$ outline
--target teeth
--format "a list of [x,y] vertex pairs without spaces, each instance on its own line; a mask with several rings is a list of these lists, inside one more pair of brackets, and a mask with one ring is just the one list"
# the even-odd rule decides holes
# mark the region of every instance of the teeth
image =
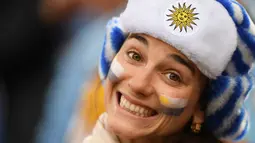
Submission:
[[123,107],[124,107],[124,106],[123,102],[120,102],[120,106]]
[[148,113],[150,112],[147,110],[145,110],[144,113],[146,115],[150,115]]
[[135,105],[133,104],[130,105],[130,110],[133,111],[135,111]]
[[[130,106],[130,102],[126,102],[125,105],[126,108],[129,108]],[[127,100],[126,99],[126,101],[127,101]]]
[[140,108],[137,106],[135,108],[135,112],[138,112]]
[[127,99],[126,100],[124,96],[121,96],[120,105],[122,108],[134,114],[135,115],[143,117],[147,117],[152,116],[152,111],[144,108],[138,105],[137,105],[130,103]]
[[144,108],[140,108],[140,112],[142,115],[145,111]]

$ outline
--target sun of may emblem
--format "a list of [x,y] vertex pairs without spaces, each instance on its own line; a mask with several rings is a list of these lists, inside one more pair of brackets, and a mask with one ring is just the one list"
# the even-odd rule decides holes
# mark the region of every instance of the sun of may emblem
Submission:
[[181,33],[183,30],[184,29],[187,33],[187,29],[188,27],[192,29],[190,30],[193,30],[193,26],[191,25],[198,25],[195,22],[195,20],[199,20],[198,16],[197,18],[196,16],[200,13],[194,13],[194,10],[197,8],[191,8],[192,5],[188,5],[190,6],[186,7],[186,2],[185,4],[184,2],[182,7],[180,3],[178,4],[178,8],[174,6],[171,7],[174,9],[170,9],[168,10],[172,13],[166,15],[169,19],[166,20],[168,21],[172,21],[172,23],[168,26],[175,26],[174,29],[175,30],[178,26],[180,30]]

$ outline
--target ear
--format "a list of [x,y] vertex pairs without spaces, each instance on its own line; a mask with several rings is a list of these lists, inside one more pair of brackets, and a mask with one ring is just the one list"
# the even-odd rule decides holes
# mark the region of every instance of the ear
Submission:
[[193,124],[200,124],[204,123],[205,115],[204,116],[204,111],[201,110],[200,105],[197,105],[195,109],[195,111],[193,115],[192,125]]

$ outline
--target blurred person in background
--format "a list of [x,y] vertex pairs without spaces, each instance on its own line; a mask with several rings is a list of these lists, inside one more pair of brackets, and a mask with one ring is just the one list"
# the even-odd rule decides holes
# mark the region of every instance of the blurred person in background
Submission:
[[2,13],[1,11],[2,19],[1,24],[2,32],[0,40],[0,66],[1,64],[0,77],[1,89],[0,93],[1,107],[4,106],[0,112],[0,130],[2,134],[0,136],[1,141],[13,143],[14,142],[35,142],[36,135],[41,123],[44,118],[45,106],[48,106],[47,100],[47,96],[54,98],[54,94],[47,94],[52,82],[54,81],[54,76],[56,72],[55,66],[59,60],[62,60],[60,55],[65,50],[62,46],[69,36],[67,32],[68,21],[72,21],[73,15],[78,11],[85,9],[101,14],[109,12],[119,5],[121,1],[115,0],[110,4],[105,0],[70,0],[64,1],[58,0],[54,1],[50,0],[32,0],[24,1],[12,0],[8,1],[6,0],[1,3]]
[[126,1],[110,1],[107,3],[115,7],[116,3],[120,4],[119,9],[112,9],[112,11],[107,10],[104,14],[98,14],[95,9],[89,11],[89,16],[87,10],[85,10],[85,16],[83,10],[79,11],[72,19],[69,26],[73,34],[71,39],[63,46],[65,50],[60,54],[59,60],[56,65],[56,71],[54,74],[54,81],[50,83],[50,87],[47,93],[47,97],[46,102],[49,105],[45,106],[43,119],[38,128],[38,135],[36,140],[40,143],[51,142],[62,142],[66,135],[69,136],[67,132],[67,127],[69,127],[70,118],[73,113],[75,109],[75,106],[80,97],[82,90],[80,89],[88,84],[84,81],[91,79],[91,74],[96,66],[96,62],[87,62],[96,60],[100,51],[101,43],[104,39],[105,23],[116,11],[118,11],[125,2]]

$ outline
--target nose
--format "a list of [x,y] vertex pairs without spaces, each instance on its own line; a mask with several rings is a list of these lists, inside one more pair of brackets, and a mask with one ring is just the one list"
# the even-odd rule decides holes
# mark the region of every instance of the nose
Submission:
[[128,85],[134,93],[135,92],[137,95],[142,96],[149,96],[153,94],[154,90],[153,86],[152,85],[152,75],[149,71],[145,71],[141,74],[142,73],[138,74],[137,74],[132,77],[131,78],[128,83]]

